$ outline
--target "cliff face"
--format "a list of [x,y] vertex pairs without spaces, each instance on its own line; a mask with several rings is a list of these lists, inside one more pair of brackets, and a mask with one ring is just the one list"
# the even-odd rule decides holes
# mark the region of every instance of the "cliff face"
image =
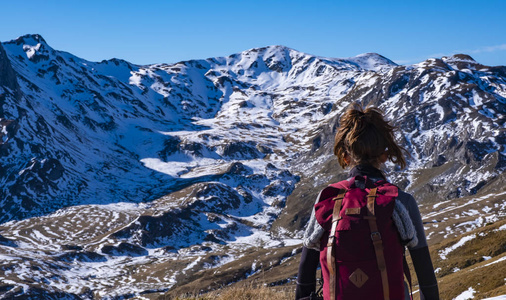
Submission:
[[[18,100],[20,96],[19,86],[17,83],[17,78],[16,74],[12,68],[10,61],[4,49],[0,42],[0,86],[3,90],[1,94],[3,94],[5,98],[7,94],[11,94]],[[2,106],[5,100],[2,100],[0,107],[0,110]]]

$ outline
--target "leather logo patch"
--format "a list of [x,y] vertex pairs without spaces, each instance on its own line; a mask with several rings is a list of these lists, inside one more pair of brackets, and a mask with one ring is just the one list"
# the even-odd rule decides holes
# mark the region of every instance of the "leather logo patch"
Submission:
[[356,286],[359,288],[361,288],[365,283],[368,279],[368,276],[359,268],[353,272],[349,277],[350,281]]
[[360,214],[360,208],[346,208],[345,213],[347,215],[355,215]]

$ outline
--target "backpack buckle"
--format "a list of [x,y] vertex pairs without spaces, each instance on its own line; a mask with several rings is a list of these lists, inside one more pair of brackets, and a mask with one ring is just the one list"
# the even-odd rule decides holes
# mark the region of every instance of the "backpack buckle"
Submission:
[[378,232],[372,232],[371,235],[371,239],[374,241],[380,241],[381,239],[381,234]]

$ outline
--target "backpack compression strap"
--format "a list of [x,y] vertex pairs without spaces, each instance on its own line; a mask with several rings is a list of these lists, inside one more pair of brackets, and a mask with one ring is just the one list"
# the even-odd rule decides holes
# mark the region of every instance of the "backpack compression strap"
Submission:
[[329,272],[329,285],[330,299],[335,299],[336,270],[334,269],[336,265],[335,262],[335,255],[333,250],[333,246],[335,241],[335,234],[337,226],[338,221],[341,219],[340,215],[340,211],[342,206],[342,202],[345,196],[346,190],[340,190],[340,194],[331,200],[335,201],[332,218],[332,225],[328,241],[327,248],[327,265]]
[[368,212],[368,216],[363,217],[368,220],[371,232],[371,239],[372,239],[376,255],[377,264],[381,274],[383,288],[384,300],[389,300],[389,289],[388,278],[384,254],[384,250],[380,232],[378,230],[374,209],[375,202],[376,196],[377,188],[372,188],[367,196],[368,200],[367,205]]

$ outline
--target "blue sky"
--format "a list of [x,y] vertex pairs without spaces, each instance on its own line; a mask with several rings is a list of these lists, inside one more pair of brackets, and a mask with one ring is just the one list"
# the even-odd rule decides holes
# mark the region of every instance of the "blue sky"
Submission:
[[461,53],[469,54],[479,62],[488,65],[506,65],[506,1],[500,0],[472,1],[463,0],[387,1],[278,1],[274,0],[236,1],[193,1],[189,0],[169,1],[94,0],[82,1],[52,1],[12,0],[2,2],[0,18],[0,41],[4,42],[29,33],[40,33],[53,48],[66,51],[88,60],[95,61],[117,57],[137,64],[170,63],[186,60],[228,55],[252,48],[270,45],[284,45],[300,51],[320,56],[344,58],[368,52],[376,52],[398,63],[404,64],[417,63],[428,58]]

